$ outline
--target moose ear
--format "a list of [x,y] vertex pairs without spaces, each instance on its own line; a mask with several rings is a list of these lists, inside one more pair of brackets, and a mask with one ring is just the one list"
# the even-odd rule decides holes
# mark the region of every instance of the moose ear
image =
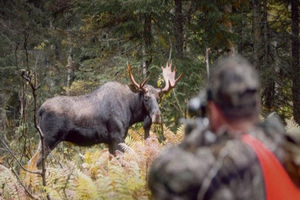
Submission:
[[134,84],[130,84],[128,85],[129,87],[132,92],[137,93],[141,91],[142,90],[139,90]]

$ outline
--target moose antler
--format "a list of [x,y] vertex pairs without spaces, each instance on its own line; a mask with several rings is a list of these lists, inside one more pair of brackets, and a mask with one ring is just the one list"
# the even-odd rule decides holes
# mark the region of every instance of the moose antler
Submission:
[[162,74],[166,84],[164,88],[162,89],[161,90],[162,93],[166,93],[170,91],[171,89],[175,87],[177,83],[181,78],[183,74],[182,73],[175,79],[176,68],[175,67],[173,72],[172,69],[172,61],[169,65],[167,61],[166,67],[164,69],[162,66]]
[[139,84],[136,82],[132,74],[132,72],[130,64],[127,62],[127,68],[130,79],[133,84],[136,88],[145,92],[145,90],[144,85],[148,82],[149,78],[148,76],[144,81]]

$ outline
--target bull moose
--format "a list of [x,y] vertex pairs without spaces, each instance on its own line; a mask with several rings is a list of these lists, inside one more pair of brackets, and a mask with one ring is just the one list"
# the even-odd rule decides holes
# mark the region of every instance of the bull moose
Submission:
[[[175,80],[175,75],[176,69],[172,70],[172,64],[167,64],[165,68],[162,67],[162,72],[165,83],[165,87],[159,89],[147,84],[149,77],[139,84],[135,80],[132,74],[131,66],[127,62],[127,69],[132,85],[124,85],[118,82],[107,82],[91,93],[80,96],[59,96],[46,100],[41,106],[38,112],[39,123],[40,129],[44,135],[45,153],[44,151],[45,158],[61,141],[68,141],[83,146],[88,146],[99,143],[107,143],[110,154],[115,154],[116,150],[122,150],[119,144],[124,142],[127,133],[130,126],[138,122],[143,122],[143,126],[145,133],[145,138],[149,137],[149,131],[152,123],[161,123],[161,112],[159,108],[158,101],[162,95],[174,88],[182,76],[181,73]],[[37,152],[31,160],[35,160],[38,167],[41,163],[42,158],[41,151],[41,140]]]

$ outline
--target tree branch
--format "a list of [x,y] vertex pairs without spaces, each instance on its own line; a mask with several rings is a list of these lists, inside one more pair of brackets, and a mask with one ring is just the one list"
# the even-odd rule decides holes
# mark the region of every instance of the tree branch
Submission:
[[[25,70],[21,70],[21,75],[23,79],[25,79],[30,86],[32,90],[32,92],[34,103],[34,109],[33,107],[34,114],[34,123],[35,127],[38,131],[40,138],[41,143],[42,165],[41,175],[44,188],[45,188],[47,184],[46,181],[46,177],[45,158],[45,150],[44,139],[44,135],[39,125],[38,126],[37,115],[37,96],[36,92],[38,88],[37,86],[37,82],[36,71],[34,74],[34,83],[32,80],[32,76],[30,75],[30,71]],[[50,200],[50,197],[48,193],[47,194],[47,199]],[[35,65],[37,65],[37,62],[38,58],[37,56]]]
[[17,179],[22,187],[23,187],[26,193],[33,199],[38,200],[38,198],[37,198],[31,194],[22,182],[17,174],[12,167],[11,170],[14,174]]
[[13,157],[17,162],[20,167],[25,171],[31,173],[41,175],[41,172],[39,171],[31,171],[23,167],[23,166],[20,162],[16,157],[7,144],[0,138],[0,140],[5,148],[5,150],[7,150]]
[[[23,167],[22,165],[11,150],[5,142],[0,138],[0,140],[4,146],[6,148],[3,150],[7,150],[14,158],[17,162],[20,167],[24,170],[31,173],[37,174],[41,174],[40,172],[36,172],[30,171]],[[37,200],[38,198],[35,197],[31,194],[23,183],[20,179],[16,172],[14,171],[12,167],[10,167],[12,172],[13,172],[20,185],[21,185],[27,194],[33,199]]]

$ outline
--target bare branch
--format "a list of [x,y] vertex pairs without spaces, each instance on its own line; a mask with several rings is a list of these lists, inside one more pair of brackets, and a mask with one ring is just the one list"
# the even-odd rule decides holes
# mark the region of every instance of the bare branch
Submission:
[[[37,77],[36,76],[36,72],[34,72],[34,84],[32,81],[32,77],[30,76],[30,72],[25,70],[21,70],[21,75],[27,82],[30,86],[32,90],[32,92],[34,103],[34,109],[33,107],[34,115],[34,123],[35,127],[38,131],[40,137],[41,145],[42,160],[41,164],[42,164],[41,174],[43,185],[45,188],[46,186],[46,176],[45,159],[45,148],[44,139],[44,135],[39,125],[38,126],[37,115],[37,97],[36,90],[39,88],[36,86],[37,80],[36,82]],[[48,193],[47,194],[47,199],[50,200],[50,197]],[[37,61],[36,64],[37,66]]]
[[0,138],[0,140],[5,148],[13,157],[17,162],[20,167],[25,171],[31,173],[41,175],[41,172],[39,171],[31,171],[23,167],[23,166],[16,157],[12,151],[6,143]]
[[38,200],[38,198],[32,195],[25,186],[20,179],[18,175],[13,169],[12,167],[11,170],[14,174],[17,179],[22,187],[23,187],[26,193],[33,199]]

